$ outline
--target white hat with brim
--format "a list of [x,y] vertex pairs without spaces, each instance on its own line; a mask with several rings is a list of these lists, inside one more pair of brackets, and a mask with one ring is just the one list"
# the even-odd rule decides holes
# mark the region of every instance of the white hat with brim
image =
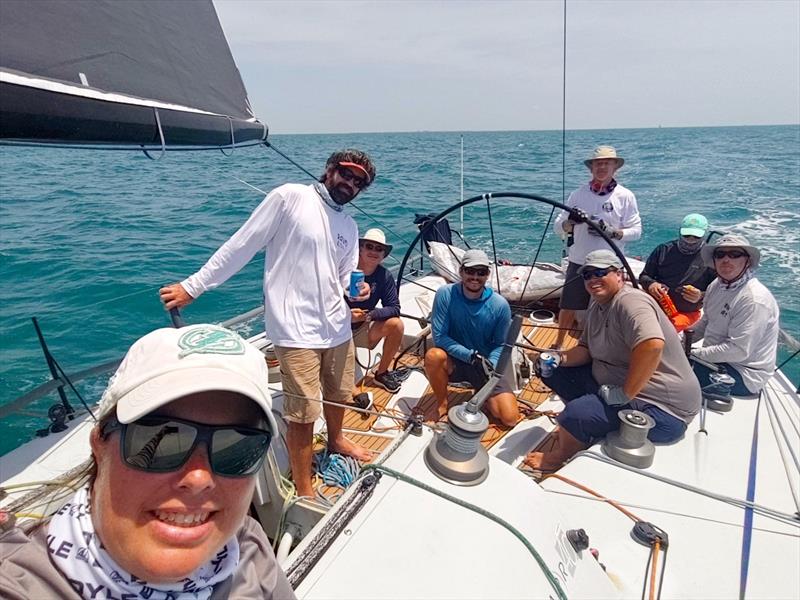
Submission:
[[591,168],[592,161],[603,159],[615,159],[617,164],[617,169],[621,168],[624,164],[624,159],[618,156],[615,147],[603,145],[596,148],[595,149],[592,156],[584,161],[584,164],[589,168]]
[[264,355],[234,332],[215,325],[203,324],[176,329],[172,328],[158,329],[137,340],[131,347],[111,380],[100,402],[100,416],[104,417],[116,409],[116,418],[122,423],[130,423],[177,399],[196,393],[215,391],[226,391],[240,394],[250,399],[260,407],[273,434],[278,431],[267,386],[268,371]]
[[359,242],[368,241],[377,242],[384,246],[385,250],[384,253],[384,257],[388,257],[392,250],[393,245],[386,243],[386,238],[384,232],[380,229],[376,228],[372,228],[365,233],[363,237],[359,238]]
[[719,238],[713,245],[707,244],[701,248],[701,255],[706,265],[713,268],[714,264],[713,254],[716,249],[724,247],[729,248],[740,248],[748,253],[750,260],[750,269],[756,269],[760,263],[761,254],[759,249],[751,245],[745,236],[729,233]]

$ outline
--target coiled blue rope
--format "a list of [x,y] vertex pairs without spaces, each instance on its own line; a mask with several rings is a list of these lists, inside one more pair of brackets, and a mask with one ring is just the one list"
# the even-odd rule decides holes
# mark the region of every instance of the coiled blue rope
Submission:
[[329,486],[345,489],[356,479],[361,469],[360,463],[355,458],[336,453],[329,454],[327,449],[326,449],[314,455],[314,465],[316,473],[320,476],[325,484]]

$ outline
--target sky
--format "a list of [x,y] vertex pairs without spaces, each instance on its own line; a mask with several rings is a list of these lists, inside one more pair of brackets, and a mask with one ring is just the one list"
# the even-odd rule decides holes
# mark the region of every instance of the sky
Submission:
[[[246,86],[256,115],[269,124],[272,133],[347,133],[351,132],[518,130],[560,129],[562,124],[563,8],[562,1],[411,1],[393,2],[215,0],[216,9]],[[681,0],[571,1],[567,1],[566,60],[566,125],[567,129],[781,124],[800,123],[800,0],[723,1]]]

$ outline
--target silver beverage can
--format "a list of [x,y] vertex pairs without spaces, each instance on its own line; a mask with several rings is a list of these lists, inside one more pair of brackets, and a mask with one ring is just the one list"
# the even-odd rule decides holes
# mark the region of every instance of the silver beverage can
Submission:
[[560,361],[558,355],[548,352],[544,352],[540,354],[538,361],[539,363],[539,370],[541,378],[548,378],[552,376]]

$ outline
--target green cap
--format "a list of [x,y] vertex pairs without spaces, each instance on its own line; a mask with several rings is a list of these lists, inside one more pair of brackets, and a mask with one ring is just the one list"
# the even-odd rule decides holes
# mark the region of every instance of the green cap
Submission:
[[680,235],[684,236],[685,235],[699,237],[704,237],[708,228],[708,221],[702,214],[693,213],[688,215],[683,219],[680,230]]

